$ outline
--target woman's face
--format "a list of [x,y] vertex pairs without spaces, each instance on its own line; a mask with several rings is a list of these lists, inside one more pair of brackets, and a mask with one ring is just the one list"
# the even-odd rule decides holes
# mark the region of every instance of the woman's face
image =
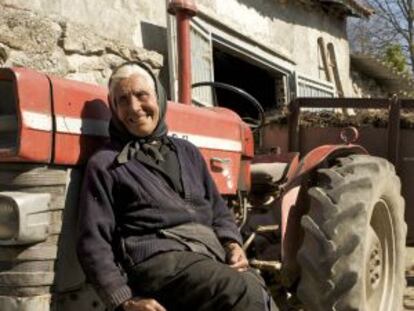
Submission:
[[115,88],[113,98],[115,102],[115,112],[118,118],[124,125],[129,132],[134,135],[140,137],[145,137],[151,134],[155,129],[158,123],[160,113],[156,95],[153,87],[145,77],[135,74],[128,78],[122,79],[119,81]]

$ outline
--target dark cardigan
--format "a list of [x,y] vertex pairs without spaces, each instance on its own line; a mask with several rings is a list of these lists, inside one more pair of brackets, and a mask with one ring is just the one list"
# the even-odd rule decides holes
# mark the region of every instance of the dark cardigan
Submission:
[[81,194],[79,226],[77,247],[78,257],[88,279],[108,306],[113,309],[133,295],[126,278],[117,262],[130,266],[136,264],[157,253],[174,250],[184,250],[185,246],[175,240],[164,238],[159,234],[160,230],[188,223],[198,223],[211,227],[221,241],[233,240],[241,244],[242,240],[231,213],[220,195],[208,170],[205,162],[197,147],[184,140],[171,138],[177,152],[181,173],[181,178],[184,194],[183,198],[170,187],[166,181],[157,174],[146,164],[133,159],[124,164],[117,165],[115,159],[119,152],[119,148],[111,144],[95,154],[88,162]]

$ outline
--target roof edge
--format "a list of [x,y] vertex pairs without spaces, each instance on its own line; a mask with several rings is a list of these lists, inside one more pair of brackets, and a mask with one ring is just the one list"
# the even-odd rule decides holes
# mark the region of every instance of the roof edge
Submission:
[[346,10],[348,15],[362,17],[368,18],[376,12],[371,8],[361,4],[359,1],[355,0],[319,0],[320,3],[330,4],[334,4],[342,6]]

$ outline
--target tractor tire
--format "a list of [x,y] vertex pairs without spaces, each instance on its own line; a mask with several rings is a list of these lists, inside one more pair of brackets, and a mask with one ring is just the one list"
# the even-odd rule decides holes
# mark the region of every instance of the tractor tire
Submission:
[[339,158],[334,167],[318,170],[316,186],[309,189],[310,207],[308,214],[303,217],[301,223],[304,230],[304,240],[297,257],[301,272],[297,294],[307,311],[349,311],[353,310],[366,311],[396,311],[403,310],[403,295],[405,284],[405,246],[407,227],[404,221],[404,201],[400,193],[401,185],[393,166],[384,159],[367,155],[352,155],[345,158]]

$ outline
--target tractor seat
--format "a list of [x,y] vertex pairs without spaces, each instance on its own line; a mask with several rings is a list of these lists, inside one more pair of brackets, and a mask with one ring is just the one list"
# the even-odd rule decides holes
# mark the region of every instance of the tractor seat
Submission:
[[251,169],[252,187],[261,185],[263,186],[268,185],[266,186],[274,187],[278,183],[282,181],[286,174],[290,163],[276,162],[271,163],[255,163],[251,165]]

